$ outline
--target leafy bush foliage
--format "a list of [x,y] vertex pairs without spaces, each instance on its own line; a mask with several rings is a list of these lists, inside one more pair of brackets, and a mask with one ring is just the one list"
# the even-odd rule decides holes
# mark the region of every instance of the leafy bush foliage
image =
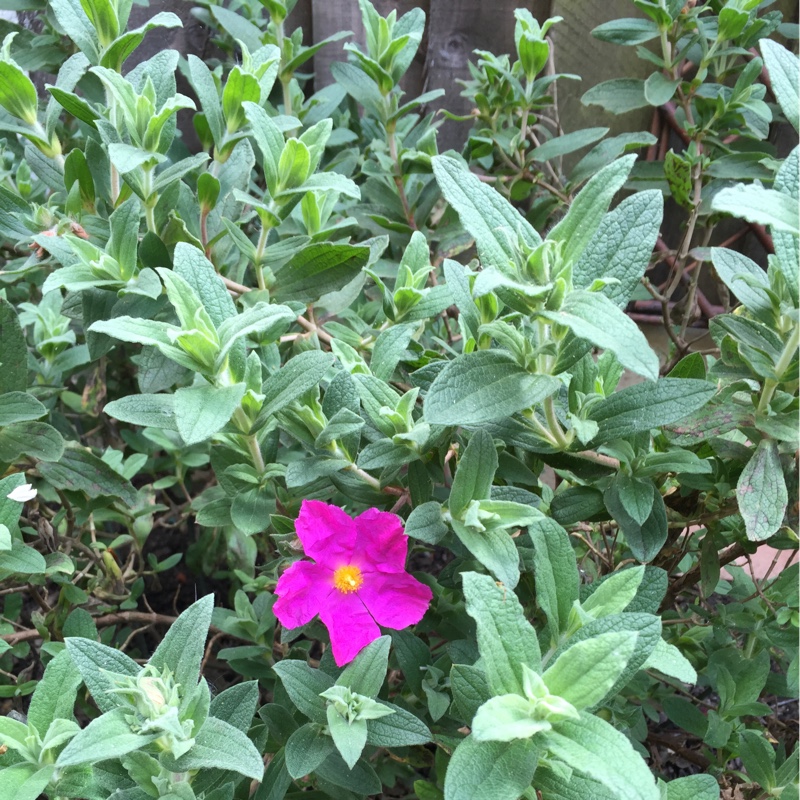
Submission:
[[[547,22],[519,9],[513,56],[479,51],[463,91],[475,105],[465,152],[438,153],[432,91],[409,100],[398,87],[423,39],[423,11],[384,17],[360,0],[366,45],[333,66],[334,83],[311,94],[304,68],[326,40],[309,47],[286,27],[293,0],[204,5],[194,13],[217,32],[221,58],[207,63],[167,49],[129,69],[128,60],[151,28],[180,26],[177,16],[159,12],[142,29],[128,30],[129,1],[53,0],[40,10],[38,34],[8,24],[0,58],[0,283],[0,577],[3,581],[0,659],[0,794],[4,799],[225,800],[380,796],[452,800],[615,798],[622,800],[789,796],[798,792],[797,728],[780,711],[798,697],[798,564],[757,576],[740,565],[761,547],[797,551],[799,149],[783,157],[768,140],[772,122],[798,127],[798,58],[771,36],[794,32],[755,0],[633,0],[641,16],[605,23],[593,35],[635,51],[653,67],[646,81],[624,77],[590,88],[582,102],[616,113],[649,106],[668,119],[675,139],[599,127],[563,132],[554,100],[557,58]],[[657,304],[672,345],[664,365],[625,308],[643,297]],[[690,334],[701,297],[701,274],[716,280],[724,308],[708,322],[708,341],[693,349]],[[771,249],[763,265],[730,248],[743,219]],[[189,111],[202,151],[191,153],[178,129],[178,113]],[[673,248],[661,238],[665,198],[680,235]],[[58,71],[41,99],[28,70]],[[176,92],[178,71],[191,82],[193,98]]]

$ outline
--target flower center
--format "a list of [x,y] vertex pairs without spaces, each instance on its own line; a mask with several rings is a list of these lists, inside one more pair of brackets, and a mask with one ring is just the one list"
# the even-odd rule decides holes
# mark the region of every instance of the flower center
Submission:
[[349,565],[338,568],[334,573],[334,587],[343,593],[351,593],[358,590],[363,582],[363,577],[360,569],[357,566]]

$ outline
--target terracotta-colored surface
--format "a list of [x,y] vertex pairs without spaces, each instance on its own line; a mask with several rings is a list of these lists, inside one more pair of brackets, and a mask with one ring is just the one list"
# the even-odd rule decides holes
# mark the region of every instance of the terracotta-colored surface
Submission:
[[[788,565],[795,560],[797,553],[791,550],[779,551],[769,547],[760,547],[755,554],[748,559],[744,558],[738,560],[733,563],[749,571],[752,564],[752,576],[756,578],[763,578],[768,574],[770,579],[776,579]],[[729,577],[727,573],[723,571],[723,576]],[[775,567],[771,566],[775,560]]]

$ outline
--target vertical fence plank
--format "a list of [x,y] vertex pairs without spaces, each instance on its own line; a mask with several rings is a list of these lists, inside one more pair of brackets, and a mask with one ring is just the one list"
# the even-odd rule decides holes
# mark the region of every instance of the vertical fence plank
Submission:
[[[285,22],[286,31],[290,34],[294,32],[297,28],[301,28],[303,32],[303,42],[306,46],[313,44],[314,40],[313,22],[312,15],[312,0],[299,0]],[[307,63],[301,71],[308,72],[312,71],[313,58],[312,61]]]
[[314,86],[316,91],[332,82],[330,66],[333,62],[346,60],[346,54],[343,50],[343,45],[348,41],[363,44],[364,40],[360,12],[357,0],[312,0],[312,21],[315,43],[341,30],[352,30],[354,34],[351,38],[333,43],[324,47],[315,55],[314,62],[315,77]]

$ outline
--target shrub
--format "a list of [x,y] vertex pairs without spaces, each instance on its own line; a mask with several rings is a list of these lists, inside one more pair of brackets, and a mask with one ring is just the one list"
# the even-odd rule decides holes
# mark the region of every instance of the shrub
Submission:
[[[480,52],[464,90],[476,108],[465,153],[438,153],[432,91],[407,101],[398,85],[422,41],[424,13],[384,16],[360,0],[367,45],[333,67],[335,83],[307,97],[301,68],[327,40],[310,47],[284,29],[293,2],[205,6],[196,13],[217,30],[223,58],[214,64],[166,50],[128,70],[126,62],[151,28],[181,24],[166,12],[128,31],[129,2],[53,0],[41,15],[41,32],[6,35],[0,60],[0,127],[5,135],[0,187],[3,297],[0,301],[0,576],[4,580],[0,693],[17,707],[0,721],[0,794],[14,798],[225,800],[386,795],[452,800],[708,798],[797,792],[796,729],[776,712],[797,697],[797,564],[758,577],[733,563],[764,547],[797,550],[798,361],[798,149],[782,161],[767,140],[770,123],[784,118],[798,129],[797,58],[772,38],[781,17],[747,0],[702,5],[634,0],[644,17],[602,24],[594,35],[638,50],[655,68],[646,81],[623,78],[595,86],[582,99],[616,113],[645,106],[663,109],[679,138],[660,160],[649,132],[608,136],[605,127],[562,133],[553,101],[552,25],[519,10],[513,57]],[[712,243],[720,221],[742,217],[771,245],[766,269],[741,253]],[[688,330],[697,312],[704,263],[720,281],[724,309],[707,324],[712,343],[693,353]],[[665,366],[625,309],[644,290],[656,302],[673,346]],[[20,63],[47,69],[63,60],[45,103]],[[203,150],[191,154],[178,133],[177,113],[189,109]],[[665,196],[682,232],[675,248],[660,239]],[[183,614],[172,615],[165,580],[185,585]],[[190,78],[194,99],[176,92],[176,70]],[[49,55],[34,64],[23,50],[47,43]],[[776,106],[758,79],[767,69]],[[619,389],[625,370],[642,380]],[[681,775],[669,751],[691,766]],[[167,628],[156,646],[146,634]]]

